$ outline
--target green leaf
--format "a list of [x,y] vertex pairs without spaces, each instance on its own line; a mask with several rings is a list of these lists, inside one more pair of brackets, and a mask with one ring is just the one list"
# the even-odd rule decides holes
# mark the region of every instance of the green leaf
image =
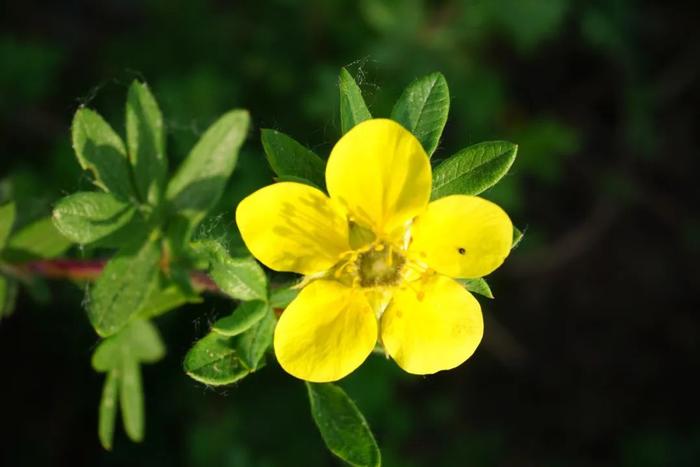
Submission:
[[[79,192],[61,199],[54,208],[52,217],[55,226],[65,237],[79,244],[87,244],[107,239],[113,234],[130,223],[134,217],[136,211],[132,204],[123,202],[109,193],[91,192]],[[145,238],[146,231],[143,224],[133,223],[141,228],[129,228],[132,239],[141,239]]]
[[62,254],[72,245],[71,241],[62,235],[54,225],[51,217],[45,217],[26,226],[11,236],[7,246],[9,250],[13,250],[11,257],[17,260],[42,259],[48,259],[56,257]]
[[326,445],[331,452],[349,464],[355,466],[381,466],[381,455],[377,444],[364,417],[355,404],[340,387],[329,383],[320,384],[306,382],[312,415]]
[[268,307],[267,303],[257,300],[241,303],[232,314],[216,321],[212,326],[212,331],[227,337],[232,337],[245,332],[265,317]]
[[187,354],[184,361],[185,372],[194,379],[207,385],[224,385],[233,383],[245,377],[250,371],[241,359],[236,349],[236,338],[225,337],[213,332],[197,342]]
[[129,360],[146,363],[153,363],[161,359],[165,354],[165,347],[156,328],[149,320],[138,320],[132,322],[118,333],[101,341],[93,354],[92,361],[93,368],[100,373],[121,368],[124,361]]
[[252,258],[232,258],[221,244],[215,241],[209,240],[200,243],[196,248],[204,249],[208,254],[210,261],[209,274],[222,291],[233,298],[244,301],[255,300],[267,301],[267,278],[259,264]]
[[433,187],[431,198],[436,199],[449,195],[456,194],[476,195],[495,185],[508,171],[514,162],[517,152],[517,145],[503,141],[477,143],[460,151],[436,167],[433,172]]
[[487,282],[482,278],[478,278],[474,279],[459,279],[458,282],[462,284],[466,289],[470,291],[491,299],[495,298],[494,297],[490,288]]
[[144,436],[144,400],[140,366],[138,362],[134,360],[123,360],[122,371],[119,379],[120,385],[120,403],[123,422],[125,430],[130,439],[136,442],[142,441]]
[[156,283],[159,271],[160,248],[155,241],[147,241],[138,248],[131,247],[121,250],[108,262],[91,291],[88,307],[88,315],[93,326],[99,335],[106,337],[115,333],[128,323],[130,318],[143,306]]
[[72,129],[73,147],[81,167],[92,172],[95,184],[102,189],[123,198],[128,199],[134,196],[130,176],[130,170],[126,150],[123,142],[119,136],[103,118],[95,111],[85,108],[80,108],[76,113],[73,120]]
[[118,386],[119,381],[118,374],[118,370],[112,370],[106,376],[99,408],[98,435],[103,448],[107,450],[111,450],[113,445],[113,438],[115,426],[117,408]]
[[263,318],[256,324],[238,337],[237,349],[239,350],[241,358],[252,371],[260,368],[266,351],[272,344],[275,326],[277,321],[273,311],[269,306],[266,306]]
[[344,135],[354,126],[361,122],[372,118],[363,98],[361,91],[355,80],[345,68],[341,68],[339,79],[341,128]]
[[207,130],[174,175],[167,188],[167,198],[170,203],[172,212],[182,215],[189,219],[191,226],[197,225],[219,199],[236,163],[239,149],[246,136],[249,123],[249,113],[243,110],[234,110],[224,115]]
[[0,206],[0,251],[3,250],[6,245],[11,232],[15,217],[15,202],[11,202]]
[[142,199],[154,206],[159,205],[165,185],[167,174],[167,157],[165,151],[165,135],[162,115],[157,103],[146,84],[134,81],[129,89],[126,108],[126,119],[127,143],[137,189]]
[[513,238],[512,243],[511,250],[517,248],[524,237],[524,232],[515,227],[513,227]]
[[119,392],[123,423],[128,436],[135,441],[142,441],[144,434],[144,399],[141,378],[140,363],[152,363],[162,358],[165,353],[165,348],[156,328],[149,321],[141,320],[132,322],[118,333],[101,341],[94,353],[92,359],[92,367],[99,372],[108,372],[100,408],[100,416],[98,431],[103,446],[107,449],[111,449],[114,426],[117,392]]
[[437,147],[445,125],[447,121],[450,103],[449,88],[442,73],[436,72],[413,81],[404,91],[396,103],[391,114],[391,118],[400,123],[417,137],[428,155],[431,156]]
[[164,285],[160,284],[153,290],[138,312],[137,316],[143,319],[147,319],[155,317],[188,303],[201,303],[203,299],[191,291],[185,290],[177,284],[171,282]]
[[295,284],[292,285],[281,287],[271,290],[270,295],[270,304],[272,308],[286,308],[294,299],[298,295],[300,290],[297,288],[295,288]]
[[277,175],[282,178],[293,177],[307,180],[319,187],[324,187],[325,171],[325,162],[312,151],[292,138],[278,131],[269,129],[261,129],[261,141],[270,166]]
[[14,311],[18,287],[17,282],[7,277],[0,276],[0,319],[10,316]]

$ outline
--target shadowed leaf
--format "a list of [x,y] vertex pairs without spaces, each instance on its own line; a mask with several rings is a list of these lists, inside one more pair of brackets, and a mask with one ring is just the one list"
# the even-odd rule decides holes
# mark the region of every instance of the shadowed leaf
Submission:
[[95,111],[85,108],[81,108],[76,113],[73,120],[72,129],[73,147],[81,167],[92,172],[95,184],[102,189],[129,200],[134,194],[130,178],[130,170],[126,150],[123,142],[106,121]]
[[379,449],[372,433],[364,417],[355,404],[340,387],[329,383],[320,384],[306,382],[310,402],[312,415],[326,445],[330,451],[344,461],[353,466],[376,467],[381,465],[381,457]]
[[278,131],[269,129],[261,129],[261,139],[268,162],[275,173],[280,177],[286,179],[290,177],[307,180],[319,187],[324,187],[325,167],[325,162],[313,152],[292,138]]

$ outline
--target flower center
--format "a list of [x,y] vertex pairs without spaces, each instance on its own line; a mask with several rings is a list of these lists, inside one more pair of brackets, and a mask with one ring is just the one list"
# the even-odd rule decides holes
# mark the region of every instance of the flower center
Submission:
[[406,262],[405,258],[396,249],[384,244],[378,244],[372,248],[359,254],[356,260],[356,268],[360,285],[363,287],[386,286],[397,284],[400,280],[403,267]]

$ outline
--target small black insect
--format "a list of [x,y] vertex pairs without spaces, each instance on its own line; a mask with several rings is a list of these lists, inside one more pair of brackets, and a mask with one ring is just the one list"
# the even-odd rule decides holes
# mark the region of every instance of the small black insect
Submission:
[[466,251],[466,249],[462,247],[459,247],[458,249],[458,253],[461,255],[465,255]]

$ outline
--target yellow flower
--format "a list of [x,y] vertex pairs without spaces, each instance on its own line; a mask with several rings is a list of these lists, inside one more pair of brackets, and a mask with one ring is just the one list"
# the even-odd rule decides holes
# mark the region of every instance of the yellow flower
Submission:
[[283,182],[264,187],[241,201],[236,212],[236,221],[246,245],[255,257],[273,270],[295,272],[306,275],[303,289],[281,316],[274,334],[274,351],[281,366],[294,377],[315,382],[335,381],[351,373],[366,359],[379,342],[400,367],[412,374],[428,374],[457,367],[473,354],[483,335],[483,321],[478,301],[452,278],[479,278],[501,266],[510,251],[513,225],[503,210],[494,204],[476,196],[452,195],[430,202],[431,170],[429,160],[419,141],[398,123],[383,118],[361,122],[341,138],[331,152],[325,172],[329,197],[318,189],[299,183]]

